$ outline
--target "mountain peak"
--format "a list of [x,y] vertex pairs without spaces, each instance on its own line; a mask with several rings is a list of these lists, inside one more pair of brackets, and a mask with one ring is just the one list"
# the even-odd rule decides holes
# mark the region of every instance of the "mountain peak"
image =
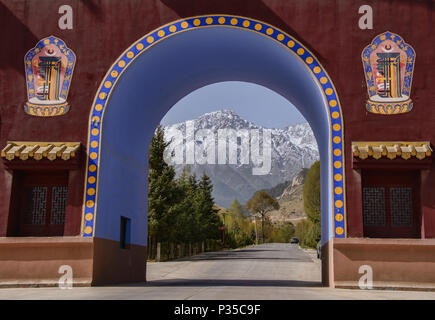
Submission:
[[[252,154],[249,155],[249,164],[241,164],[239,153],[242,149],[238,148],[237,164],[199,164],[195,161],[191,166],[191,171],[199,176],[204,172],[210,177],[213,183],[213,196],[217,204],[227,208],[236,197],[242,203],[246,202],[255,192],[261,189],[269,189],[285,181],[290,184],[295,176],[305,167],[308,167],[319,158],[316,141],[309,125],[303,123],[280,129],[271,129],[271,169],[269,173],[264,175],[252,175],[252,168],[257,167],[252,160]],[[219,129],[249,130],[254,129],[262,130],[262,127],[240,117],[236,112],[226,109],[207,113],[193,119],[195,132],[200,129],[207,129],[214,133],[216,139]],[[182,139],[174,140],[171,145],[172,150],[183,150],[183,159],[187,159],[186,150],[187,120],[170,126],[165,126],[165,137],[170,141],[170,137],[176,134],[183,134]],[[195,152],[208,149],[204,147],[209,143],[200,140],[194,142]],[[216,163],[219,151],[217,140],[215,140],[214,145]],[[182,170],[184,163],[175,165],[175,169],[178,175]]]
[[204,114],[199,117],[198,118],[198,119],[205,118],[210,118],[208,117],[217,118],[240,118],[240,116],[232,110],[228,109],[222,109],[220,110],[219,110],[207,113]]

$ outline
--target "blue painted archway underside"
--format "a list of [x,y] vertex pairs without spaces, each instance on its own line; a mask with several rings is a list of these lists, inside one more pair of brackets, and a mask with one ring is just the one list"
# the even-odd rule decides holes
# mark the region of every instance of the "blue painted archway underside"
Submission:
[[191,92],[203,86],[222,81],[242,81],[254,83],[267,87],[286,98],[301,112],[312,128],[318,143],[321,162],[322,240],[322,245],[332,237],[331,162],[330,127],[328,111],[322,91],[310,71],[297,55],[278,43],[256,33],[233,28],[207,27],[177,34],[158,43],[136,59],[125,71],[119,79],[107,103],[102,128],[100,165],[95,236],[118,241],[120,234],[119,222],[121,216],[129,217],[131,221],[131,243],[139,245],[146,245],[147,237],[147,174],[148,148],[155,129],[168,110],[179,100]]

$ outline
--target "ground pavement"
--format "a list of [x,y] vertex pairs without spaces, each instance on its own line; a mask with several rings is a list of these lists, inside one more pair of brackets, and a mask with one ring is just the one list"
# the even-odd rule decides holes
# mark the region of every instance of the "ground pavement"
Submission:
[[325,288],[321,286],[321,267],[314,250],[304,250],[293,244],[265,244],[236,250],[206,253],[193,257],[170,262],[148,263],[147,268],[147,283],[112,286],[108,287],[76,287],[65,291],[58,288],[0,288],[0,299],[156,299],[160,300],[169,299],[217,299],[222,300],[259,299],[263,300],[272,299],[376,299],[435,299],[435,292],[344,289],[337,289]]

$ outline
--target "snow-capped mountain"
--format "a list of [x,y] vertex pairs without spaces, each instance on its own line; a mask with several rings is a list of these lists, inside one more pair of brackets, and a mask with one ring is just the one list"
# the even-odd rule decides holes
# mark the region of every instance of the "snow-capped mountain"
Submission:
[[[171,143],[168,149],[172,156],[171,160],[178,175],[186,164],[190,165],[192,173],[199,177],[205,172],[211,179],[214,187],[213,194],[216,204],[227,208],[237,197],[240,203],[244,203],[257,191],[261,189],[267,189],[285,181],[290,181],[299,173],[301,168],[310,167],[319,157],[316,140],[308,123],[297,124],[281,129],[267,129],[243,119],[231,110],[222,110],[214,112],[207,113],[193,120],[187,121],[164,127],[166,140]],[[234,142],[238,144],[236,163],[230,161],[231,146],[221,132],[230,132],[229,136],[234,138]],[[268,157],[267,146],[267,132],[270,132],[270,170],[264,164]],[[266,168],[262,174],[254,174],[254,168],[262,166]],[[255,163],[255,151],[262,155],[264,161]],[[252,138],[259,134],[259,141],[256,151],[254,142],[258,141]],[[224,156],[227,161],[222,162],[222,145],[225,146]],[[224,129],[234,129],[229,131]],[[234,136],[234,132],[238,137]]]

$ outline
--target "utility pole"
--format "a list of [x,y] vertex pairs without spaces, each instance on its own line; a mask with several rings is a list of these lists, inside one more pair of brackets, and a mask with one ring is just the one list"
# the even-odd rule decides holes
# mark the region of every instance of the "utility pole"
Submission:
[[256,220],[256,216],[254,213],[254,219],[255,229],[256,241],[256,245],[258,245],[258,233]]

